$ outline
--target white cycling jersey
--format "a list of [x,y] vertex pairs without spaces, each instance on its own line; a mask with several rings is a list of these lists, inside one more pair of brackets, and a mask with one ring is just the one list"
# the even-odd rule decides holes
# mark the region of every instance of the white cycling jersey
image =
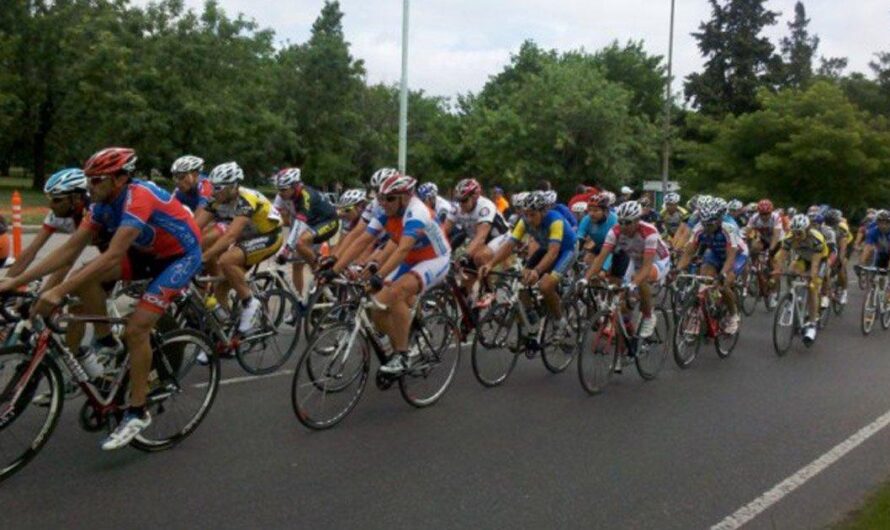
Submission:
[[437,195],[435,205],[435,213],[440,222],[450,219],[454,220],[454,216],[457,210],[457,207],[449,201],[440,196]]
[[767,215],[764,215],[758,212],[752,216],[748,223],[748,227],[756,230],[763,237],[768,241],[771,241],[774,229],[778,227],[780,240],[784,235],[783,224],[781,218],[778,213],[774,211]]
[[657,229],[654,225],[640,221],[637,229],[631,236],[623,235],[620,225],[616,225],[609,231],[603,244],[603,250],[608,251],[617,250],[625,252],[636,267],[641,267],[644,255],[654,255],[656,261],[669,258],[670,254],[666,245],[661,238]]
[[43,222],[43,228],[52,233],[72,234],[77,230],[78,222],[74,217],[57,217],[51,210],[45,218]]
[[465,212],[458,206],[450,220],[458,227],[464,230],[471,241],[475,235],[477,226],[484,223],[491,223],[491,229],[486,242],[508,232],[508,227],[506,221],[498,211],[494,203],[487,198],[479,196],[477,199],[475,207],[469,212]]

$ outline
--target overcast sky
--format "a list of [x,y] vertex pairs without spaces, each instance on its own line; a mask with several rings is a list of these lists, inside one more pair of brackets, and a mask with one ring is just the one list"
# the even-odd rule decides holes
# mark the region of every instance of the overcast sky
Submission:
[[[409,66],[410,86],[433,94],[447,96],[479,90],[490,75],[498,73],[525,39],[533,39],[546,48],[595,50],[613,41],[642,40],[648,53],[667,55],[669,30],[670,0],[411,0]],[[821,38],[819,53],[823,55],[848,57],[851,70],[866,72],[876,50],[890,51],[890,3],[886,0],[809,0],[804,2],[811,22],[809,29]],[[369,82],[397,82],[400,76],[401,0],[341,0],[346,38],[350,42],[353,55],[365,61]],[[240,12],[275,30],[280,41],[303,42],[308,38],[312,23],[319,13],[324,0],[218,0],[230,17]],[[710,13],[707,0],[676,0],[676,18],[674,60],[675,90],[680,89],[682,77],[701,68],[703,62],[691,34]],[[788,32],[786,24],[793,16],[794,0],[769,0],[766,6],[781,13],[780,22],[766,33],[775,43]],[[204,0],[185,0],[187,5],[200,9]]]

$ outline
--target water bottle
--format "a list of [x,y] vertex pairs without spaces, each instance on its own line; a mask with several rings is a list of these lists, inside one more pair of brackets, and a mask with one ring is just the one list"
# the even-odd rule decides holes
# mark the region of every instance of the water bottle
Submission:
[[228,317],[226,310],[219,304],[215,296],[212,294],[207,297],[205,301],[205,308],[209,311],[213,313],[220,322],[225,322]]
[[383,353],[388,356],[393,353],[393,347],[390,339],[388,335],[384,334],[378,334],[377,339]]

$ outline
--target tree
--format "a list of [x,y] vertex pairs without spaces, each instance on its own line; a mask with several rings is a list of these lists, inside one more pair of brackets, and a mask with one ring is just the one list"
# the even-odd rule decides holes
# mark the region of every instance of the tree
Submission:
[[616,42],[594,53],[593,63],[601,65],[608,80],[622,85],[631,93],[630,109],[634,114],[643,115],[654,121],[659,119],[664,111],[664,105],[666,78],[666,67],[662,64],[663,56],[648,55],[643,48],[643,42],[630,41],[622,47]]
[[813,62],[819,43],[818,35],[809,35],[808,28],[810,21],[806,16],[804,4],[799,0],[795,5],[795,13],[794,20],[788,23],[790,35],[781,39],[781,49],[784,61],[781,68],[780,77],[781,86],[786,87],[802,88],[809,84],[813,76]]
[[876,119],[861,111],[847,99],[842,90],[832,83],[820,81],[803,91],[789,89],[773,94],[764,88],[759,94],[761,110],[740,116],[728,116],[720,121],[701,116],[695,126],[713,139],[705,143],[685,143],[680,154],[686,164],[683,179],[691,189],[708,189],[722,193],[742,191],[748,199],[767,196],[780,203],[800,206],[827,203],[846,209],[885,202],[890,198],[890,128],[886,119]]
[[701,24],[699,32],[693,33],[702,54],[706,59],[704,71],[687,76],[685,91],[687,101],[691,101],[702,113],[713,116],[721,116],[727,113],[740,114],[752,111],[757,109],[756,93],[759,88],[771,84],[770,66],[776,63],[773,44],[760,34],[765,27],[775,24],[778,13],[766,9],[763,4],[767,0],[728,0],[724,5],[717,0],[710,0],[712,15],[710,20]]

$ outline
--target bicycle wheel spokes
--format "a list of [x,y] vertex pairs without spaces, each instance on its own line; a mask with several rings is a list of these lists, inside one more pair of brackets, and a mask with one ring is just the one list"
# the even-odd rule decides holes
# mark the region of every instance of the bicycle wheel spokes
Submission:
[[[30,351],[24,346],[18,345],[0,349],[0,411],[7,411],[0,420],[0,481],[4,480],[23,467],[38,453],[48,439],[54,428],[61,413],[63,402],[63,385],[60,373],[45,362],[40,364],[14,403],[12,401],[31,360]],[[32,402],[40,396],[44,406],[39,406]]]
[[421,364],[399,379],[400,391],[407,402],[416,407],[426,407],[438,401],[453,381],[460,358],[460,336],[456,325],[453,320],[444,313],[437,313],[424,317],[418,330],[414,333],[412,346],[419,349],[421,357]]
[[662,369],[671,343],[670,326],[667,315],[663,310],[657,308],[653,310],[653,316],[657,319],[653,335],[646,339],[638,339],[638,350],[635,357],[637,370],[641,377],[646,380],[654,379]]
[[677,366],[684,369],[691,365],[698,353],[700,346],[702,337],[701,331],[702,321],[700,308],[696,305],[690,307],[682,315],[676,325],[673,341],[674,358]]
[[473,371],[478,381],[485,386],[490,387],[502,384],[510,374],[515,366],[518,358],[519,330],[518,318],[515,308],[500,304],[492,309],[479,322],[473,343],[471,356]]
[[877,311],[877,298],[878,294],[877,290],[873,285],[867,292],[864,298],[861,316],[861,330],[864,335],[869,335],[873,328],[875,322]]
[[547,319],[547,326],[545,330],[544,339],[545,346],[542,352],[542,360],[547,370],[553,373],[559,373],[565,370],[571,363],[577,351],[581,330],[581,323],[579,313],[575,304],[569,302],[562,304],[563,315],[568,323],[567,331],[564,337],[558,342],[549,339],[556,331],[557,321],[552,318]]
[[286,291],[275,289],[259,294],[262,305],[262,320],[259,333],[254,334],[254,338],[248,337],[244,339],[237,349],[236,355],[240,365],[248,372],[255,375],[267,374],[276,371],[288,360],[295,350],[299,339],[300,321],[298,314],[296,296]]
[[611,378],[617,358],[617,332],[611,322],[611,313],[607,310],[602,310],[594,315],[584,332],[581,339],[578,363],[579,380],[584,390],[593,395],[600,393]]
[[370,347],[365,339],[354,331],[350,324],[334,324],[319,333],[303,354],[296,368],[292,384],[292,407],[299,421],[307,427],[315,430],[328,429],[343,420],[357,403],[366,385],[370,364]]
[[[194,431],[210,410],[218,388],[220,373],[218,357],[214,355],[210,341],[200,333],[193,330],[176,330],[163,335],[153,353],[153,367],[149,390],[147,407],[152,416],[152,424],[131,443],[135,448],[147,451],[157,451],[167,449],[180,442]],[[206,363],[197,362],[198,356],[203,353],[210,360]]]
[[794,299],[793,294],[789,292],[778,303],[774,319],[773,332],[773,338],[774,348],[777,355],[782,356],[790,349],[796,330],[795,331]]

